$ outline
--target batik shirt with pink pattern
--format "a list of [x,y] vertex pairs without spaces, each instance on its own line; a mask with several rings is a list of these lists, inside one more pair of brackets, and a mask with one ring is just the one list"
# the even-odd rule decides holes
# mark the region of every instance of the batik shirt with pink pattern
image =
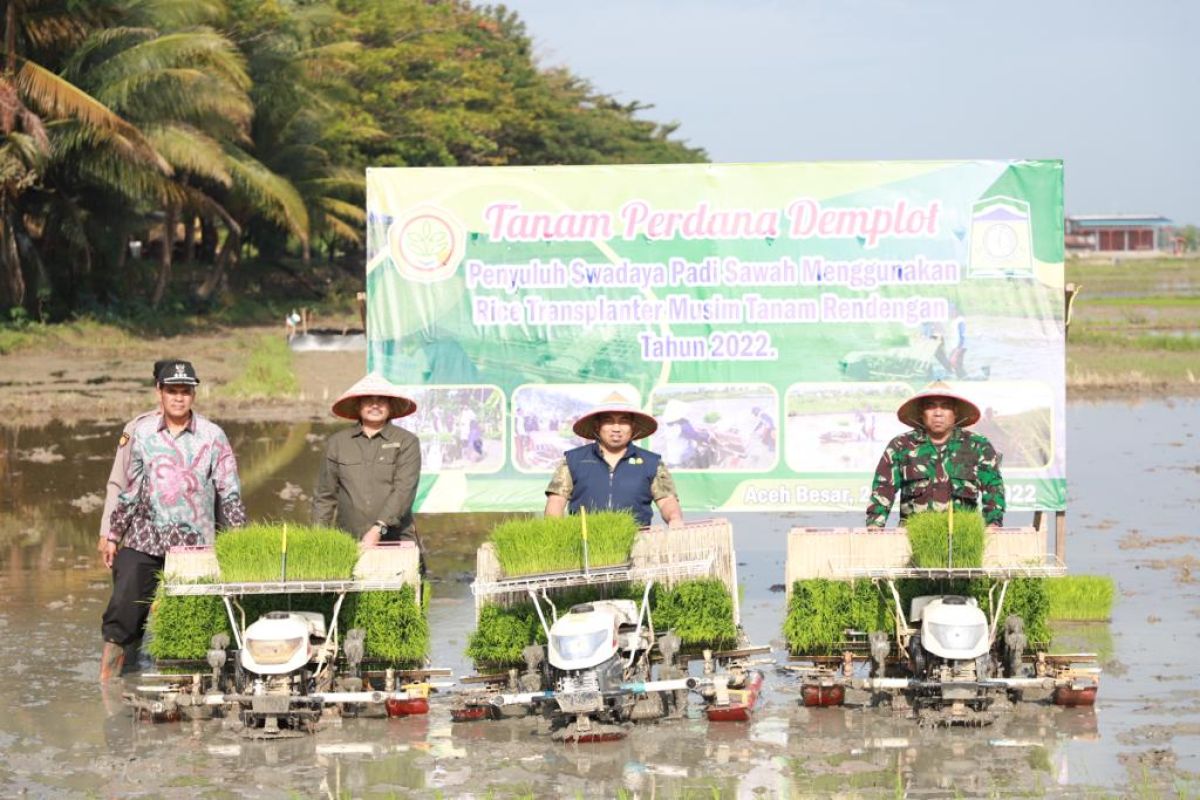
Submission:
[[110,538],[122,537],[122,545],[149,555],[162,556],[173,546],[211,545],[214,541],[216,510],[227,527],[238,527],[246,523],[246,512],[242,502],[236,461],[228,439],[220,427],[194,412],[188,424],[178,435],[171,435],[164,415],[155,415],[140,422],[132,433],[126,492],[121,493],[111,518]]

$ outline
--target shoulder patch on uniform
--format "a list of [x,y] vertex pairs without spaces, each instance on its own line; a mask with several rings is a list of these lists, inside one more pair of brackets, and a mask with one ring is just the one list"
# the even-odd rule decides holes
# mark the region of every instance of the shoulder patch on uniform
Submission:
[[128,432],[123,432],[119,438],[118,447],[122,447],[126,445],[129,441],[131,437]]

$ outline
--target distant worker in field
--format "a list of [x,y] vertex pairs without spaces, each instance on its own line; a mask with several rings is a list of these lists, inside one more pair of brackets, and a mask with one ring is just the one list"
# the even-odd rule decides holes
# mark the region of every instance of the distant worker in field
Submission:
[[127,648],[142,636],[167,551],[174,546],[213,545],[219,517],[228,526],[241,526],[246,520],[235,457],[223,429],[191,410],[199,380],[191,363],[181,360],[159,361],[156,380],[161,412],[145,415],[133,425],[128,442],[127,466],[110,520],[102,555],[113,571],[113,592],[103,616],[102,633],[105,642],[101,666],[101,681],[120,676]]
[[776,424],[770,414],[761,407],[755,406],[752,410],[752,415],[756,421],[752,433],[764,446],[768,451],[773,452],[776,446]]
[[577,436],[594,441],[568,451],[557,466],[547,489],[546,516],[563,516],[565,512],[577,513],[580,508],[596,511],[628,509],[642,527],[649,526],[653,519],[652,504],[656,504],[664,521],[673,528],[683,525],[683,515],[673,480],[661,456],[631,443],[650,436],[658,429],[654,417],[635,408],[618,393],[613,393],[605,401],[576,420],[572,429]]
[[696,428],[689,418],[690,411],[688,405],[678,400],[669,400],[662,414],[663,423],[674,429],[668,436],[666,451],[668,464],[683,468],[706,468],[712,465],[712,436],[708,431]]
[[866,511],[866,524],[870,527],[883,527],[898,493],[900,525],[913,513],[930,510],[945,511],[953,501],[956,509],[980,510],[988,527],[1001,527],[1006,506],[1004,487],[1000,469],[1001,458],[986,437],[964,430],[980,420],[980,411],[975,404],[951,392],[946,384],[937,381],[902,404],[897,413],[898,419],[913,429],[892,439],[886,447],[875,471],[871,498]]
[[372,373],[363,378],[339,397],[331,409],[334,415],[358,423],[333,434],[327,440],[313,501],[312,518],[314,524],[339,528],[357,538],[362,546],[372,546],[382,541],[410,540],[420,544],[412,511],[421,469],[421,452],[418,438],[412,433],[389,422],[415,413],[417,407],[415,402],[402,394],[399,388],[380,375]]
[[[967,348],[967,327],[965,317],[958,315],[952,322],[948,333],[938,334],[938,345],[935,353],[935,357],[947,373],[959,379],[967,379],[965,360]],[[947,344],[951,348],[947,355]]]

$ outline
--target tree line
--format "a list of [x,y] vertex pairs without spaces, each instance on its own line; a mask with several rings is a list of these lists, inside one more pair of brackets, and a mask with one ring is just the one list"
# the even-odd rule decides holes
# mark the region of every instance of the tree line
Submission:
[[230,274],[249,256],[265,261],[294,261],[302,271],[319,258],[360,258],[364,234],[364,171],[367,166],[433,166],[696,162],[707,155],[675,137],[677,126],[643,119],[647,105],[616,100],[563,68],[540,68],[521,19],[503,6],[477,6],[463,0],[2,0],[4,49],[0,89],[0,309],[8,316],[65,317],[84,309],[135,301],[157,307],[178,279],[178,262],[189,264],[189,295],[204,303],[226,290]]

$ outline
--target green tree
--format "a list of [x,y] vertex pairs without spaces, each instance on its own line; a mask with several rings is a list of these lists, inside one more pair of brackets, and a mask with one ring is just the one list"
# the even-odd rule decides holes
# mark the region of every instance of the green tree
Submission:
[[[124,160],[164,174],[170,170],[140,131],[83,89],[58,75],[58,69],[67,55],[93,31],[117,18],[119,9],[114,0],[99,0],[85,4],[61,0],[6,0],[4,7],[4,65],[0,80],[0,271],[3,275],[3,302],[13,307],[27,303],[28,270],[42,277],[45,271],[38,252],[38,242],[43,238],[47,199],[43,177],[56,152],[60,132],[94,143],[103,143],[116,149]],[[78,225],[66,224],[63,232],[78,244]],[[69,222],[79,220],[74,211],[63,216]],[[39,294],[49,289],[42,285]]]

